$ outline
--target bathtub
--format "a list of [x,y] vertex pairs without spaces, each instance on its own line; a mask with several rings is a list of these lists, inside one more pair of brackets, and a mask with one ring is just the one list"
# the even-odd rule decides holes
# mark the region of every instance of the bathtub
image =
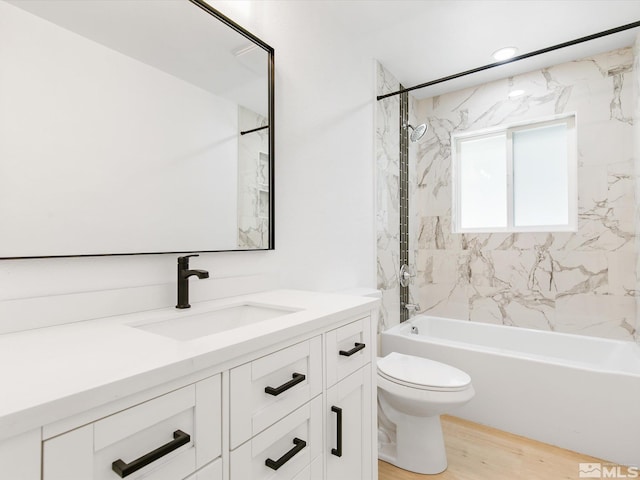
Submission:
[[[385,355],[393,351],[425,357],[455,366],[471,375],[476,395],[468,404],[451,413],[456,416],[605,460],[617,464],[640,466],[640,345],[630,342],[448,319],[419,315],[381,334],[381,354]],[[412,326],[417,328],[418,333],[411,333]]]

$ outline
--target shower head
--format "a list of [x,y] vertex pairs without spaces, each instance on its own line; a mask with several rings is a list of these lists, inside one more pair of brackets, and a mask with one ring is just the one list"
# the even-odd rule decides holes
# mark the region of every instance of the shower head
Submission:
[[421,139],[428,130],[428,124],[424,123],[419,125],[416,127],[411,126],[413,125],[408,124],[405,126],[412,129],[412,131],[409,138],[410,138],[411,142],[416,142]]

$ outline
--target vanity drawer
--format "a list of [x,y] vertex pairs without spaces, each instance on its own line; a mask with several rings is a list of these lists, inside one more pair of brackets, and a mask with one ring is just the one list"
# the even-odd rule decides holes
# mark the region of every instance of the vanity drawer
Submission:
[[370,317],[366,317],[326,333],[326,352],[327,386],[329,387],[359,369],[371,360],[372,350],[373,346],[371,340],[371,324]]
[[[295,480],[302,473],[302,479],[316,477],[304,477],[304,469],[317,457],[321,458],[322,446],[322,395],[317,397],[239,447],[230,453],[230,480]],[[268,460],[271,466],[267,465]]]
[[[188,386],[102,419],[93,423],[45,441],[43,445],[43,480],[115,480],[119,478],[154,480],[175,480],[184,478],[221,455],[221,385],[220,374],[192,385]],[[144,457],[153,452],[152,458]],[[113,468],[121,470],[116,473]]]
[[231,449],[235,448],[322,392],[322,356],[321,337],[318,336],[232,369],[230,373],[230,439]]

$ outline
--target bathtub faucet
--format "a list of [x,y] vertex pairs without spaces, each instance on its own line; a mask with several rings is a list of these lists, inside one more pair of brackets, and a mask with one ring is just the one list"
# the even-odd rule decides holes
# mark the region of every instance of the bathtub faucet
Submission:
[[420,310],[420,306],[419,304],[403,303],[402,306],[404,308],[411,314],[412,313],[416,313]]

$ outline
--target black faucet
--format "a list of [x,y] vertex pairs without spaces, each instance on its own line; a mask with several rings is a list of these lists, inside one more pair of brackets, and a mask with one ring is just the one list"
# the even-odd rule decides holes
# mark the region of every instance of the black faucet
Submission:
[[178,301],[176,307],[176,308],[183,309],[190,308],[189,299],[189,283],[188,278],[195,275],[200,279],[204,279],[209,278],[209,272],[204,270],[189,270],[189,257],[200,256],[197,254],[193,254],[177,258],[177,264]]

